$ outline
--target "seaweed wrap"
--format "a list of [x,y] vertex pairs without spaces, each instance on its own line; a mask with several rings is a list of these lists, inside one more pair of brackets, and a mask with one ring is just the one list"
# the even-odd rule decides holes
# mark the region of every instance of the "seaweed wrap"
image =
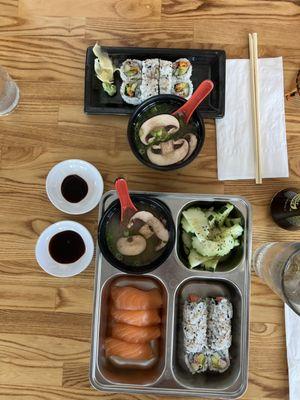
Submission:
[[189,353],[185,354],[185,362],[189,370],[192,374],[204,372],[208,369],[208,365],[209,359],[208,355],[206,351],[201,351],[203,352],[195,353]]
[[160,60],[159,79],[159,90],[160,94],[170,94],[172,90],[172,75],[173,73],[172,62],[164,60]]
[[207,354],[207,361],[209,370],[213,372],[217,372],[222,373],[226,371],[229,368],[230,364],[230,360],[228,348],[224,350],[220,351],[209,351]]
[[122,64],[120,68],[120,75],[123,81],[126,81],[134,79],[141,79],[142,73],[142,63],[140,60],[132,59],[126,59]]
[[120,92],[122,97],[125,102],[129,104],[136,105],[140,104],[142,100],[141,95],[141,81],[139,80],[131,80],[129,81],[124,81],[121,86]]
[[188,99],[190,98],[193,92],[193,85],[190,79],[186,81],[179,81],[172,84],[172,94]]
[[218,297],[215,299],[208,299],[208,305],[209,313],[207,325],[208,329],[208,344],[210,349],[216,351],[229,349],[231,345],[232,338],[231,331],[231,321],[233,314],[233,310],[231,302],[227,298],[223,297]]
[[184,81],[188,81],[190,78],[192,74],[192,67],[191,63],[188,59],[184,58],[180,58],[173,63],[173,75],[175,79],[175,80]]

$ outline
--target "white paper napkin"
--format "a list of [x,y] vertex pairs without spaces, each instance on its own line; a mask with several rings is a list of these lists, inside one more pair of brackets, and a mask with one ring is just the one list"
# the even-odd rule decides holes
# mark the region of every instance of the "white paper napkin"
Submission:
[[289,306],[285,305],[285,324],[286,334],[287,356],[288,362],[289,384],[289,400],[299,400],[300,396],[300,336],[299,338],[300,330],[300,318]]
[[[255,169],[254,136],[252,126],[252,107],[250,77],[250,61],[246,59],[232,60],[226,60],[226,83],[225,106],[225,117],[216,121],[217,142],[218,180],[251,179],[255,177]],[[285,124],[284,101],[283,66],[282,57],[258,59],[260,89],[261,137],[262,165],[262,178],[285,177],[289,176]]]

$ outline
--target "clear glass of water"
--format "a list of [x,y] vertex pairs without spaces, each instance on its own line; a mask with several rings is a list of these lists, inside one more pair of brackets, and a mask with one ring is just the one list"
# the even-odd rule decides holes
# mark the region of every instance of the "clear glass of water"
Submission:
[[17,105],[19,101],[19,89],[15,81],[12,79],[4,68],[0,66],[0,116],[6,115],[13,111]]
[[263,279],[268,286],[288,305],[300,316],[300,243],[296,242],[284,243],[274,242],[272,243],[267,243],[255,251],[253,259],[253,267],[258,276]]

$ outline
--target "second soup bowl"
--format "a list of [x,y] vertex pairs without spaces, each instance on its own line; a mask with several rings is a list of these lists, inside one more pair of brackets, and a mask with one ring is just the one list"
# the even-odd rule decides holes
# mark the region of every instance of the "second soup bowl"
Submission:
[[[124,234],[127,230],[126,225],[122,224],[120,220],[120,204],[119,200],[115,200],[107,209],[101,219],[98,229],[98,241],[100,249],[105,259],[112,265],[123,272],[134,274],[140,274],[149,273],[164,263],[171,253],[174,247],[175,239],[175,225],[169,208],[162,202],[155,198],[144,195],[134,194],[131,198],[138,211],[144,211],[152,213],[162,223],[169,233],[169,238],[165,245],[158,250],[155,255],[155,242],[147,240],[147,245],[146,249],[142,254],[122,256],[118,250],[117,245],[117,241],[123,236],[126,243],[126,238]],[[147,225],[143,223],[135,228],[139,230]],[[142,221],[136,220],[137,224]],[[142,235],[138,232],[134,234]]]

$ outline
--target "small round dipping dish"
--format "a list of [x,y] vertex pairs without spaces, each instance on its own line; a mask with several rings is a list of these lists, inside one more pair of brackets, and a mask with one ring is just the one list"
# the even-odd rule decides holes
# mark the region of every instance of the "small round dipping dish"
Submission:
[[[154,96],[146,100],[137,107],[129,120],[127,132],[128,140],[132,151],[138,160],[148,167],[162,171],[169,171],[181,168],[192,162],[200,152],[204,142],[205,136],[205,126],[201,115],[198,109],[195,110],[188,125],[184,126],[184,122],[180,122],[180,130],[177,134],[179,139],[183,139],[190,133],[194,134],[197,138],[197,142],[193,147],[191,153],[181,160],[175,163],[168,165],[158,165],[151,161],[147,155],[147,148],[152,146],[143,145],[139,137],[139,132],[140,128],[145,121],[157,115],[164,114],[171,114],[181,107],[187,100],[177,96],[167,94]],[[176,138],[176,132],[173,137]]]
[[[49,199],[56,208],[68,214],[77,215],[87,213],[97,206],[103,194],[103,180],[101,175],[97,169],[90,163],[79,159],[71,159],[60,162],[53,167],[48,174],[46,181],[46,191]],[[64,182],[65,184],[65,198],[63,194]],[[83,189],[83,193],[79,192]]]
[[[84,226],[74,221],[61,221],[51,225],[43,231],[37,241],[35,251],[36,258],[38,263],[43,270],[49,274],[58,277],[70,277],[78,274],[88,267],[92,260],[94,252],[94,244],[92,236]],[[82,240],[84,244],[83,255],[73,263],[59,263],[50,255],[50,242],[55,236],[64,232],[71,232],[69,231],[76,232]]]
[[[116,268],[123,272],[133,274],[141,274],[148,273],[154,270],[164,263],[171,253],[173,249],[175,241],[175,227],[171,213],[168,207],[164,203],[157,199],[145,195],[133,194],[130,196],[138,211],[149,211],[163,222],[169,233],[169,239],[167,243],[160,252],[157,258],[143,265],[130,265],[117,258],[113,253],[108,244],[107,236],[108,232],[107,228],[108,224],[111,224],[114,218],[121,225],[120,216],[120,205],[119,200],[115,200],[108,208],[103,215],[99,224],[98,231],[98,241],[101,252],[107,261]],[[113,240],[117,241],[117,237]]]

